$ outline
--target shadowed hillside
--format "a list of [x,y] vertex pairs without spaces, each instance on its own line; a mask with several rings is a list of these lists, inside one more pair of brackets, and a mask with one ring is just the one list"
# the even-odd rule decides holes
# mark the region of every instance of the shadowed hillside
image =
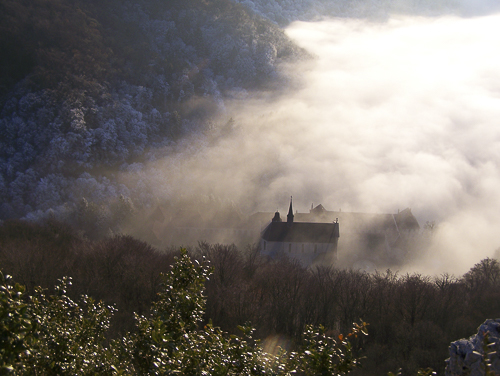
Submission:
[[112,173],[136,168],[137,163],[154,160],[169,154],[165,147],[175,146],[178,140],[193,134],[218,131],[232,125],[224,114],[224,98],[249,91],[283,87],[285,78],[276,70],[280,63],[304,55],[277,26],[229,0],[205,1],[73,1],[51,0],[21,1],[5,0],[0,3],[0,194],[0,219],[21,217],[29,214],[38,216],[50,209],[60,213],[67,210],[59,206],[67,202],[71,211],[83,196],[99,205],[120,195],[131,197],[135,188],[117,182]]

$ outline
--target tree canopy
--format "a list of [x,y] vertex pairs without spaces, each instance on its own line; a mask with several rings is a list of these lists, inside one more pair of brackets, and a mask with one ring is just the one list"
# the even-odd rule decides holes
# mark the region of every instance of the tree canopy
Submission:
[[136,315],[137,330],[105,344],[105,337],[114,309],[84,295],[78,303],[67,297],[66,290],[70,281],[67,277],[59,281],[54,294],[49,295],[40,288],[36,288],[34,295],[27,295],[23,286],[13,282],[11,277],[0,274],[0,346],[1,358],[0,369],[3,374],[112,375],[120,374],[137,375],[163,375],[167,374],[200,375],[288,375],[297,372],[304,375],[340,375],[348,372],[358,365],[358,360],[353,351],[350,339],[366,333],[365,323],[356,324],[348,335],[334,339],[326,335],[324,328],[307,327],[302,344],[297,352],[288,352],[282,349],[276,354],[265,352],[259,341],[252,339],[253,330],[249,325],[241,326],[241,336],[227,334],[209,323],[202,326],[205,301],[203,294],[205,282],[210,272],[209,264],[192,260],[183,249],[170,271],[162,276],[162,288],[149,316]]

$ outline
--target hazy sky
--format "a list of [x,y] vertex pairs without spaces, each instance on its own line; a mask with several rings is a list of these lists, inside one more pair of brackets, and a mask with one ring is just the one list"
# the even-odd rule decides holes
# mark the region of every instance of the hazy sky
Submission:
[[226,116],[234,118],[238,127],[230,137],[212,142],[203,137],[186,142],[188,149],[158,165],[154,176],[162,186],[165,194],[192,193],[212,194],[242,203],[244,210],[286,211],[290,195],[294,196],[295,208],[304,213],[313,204],[321,203],[329,210],[394,213],[409,206],[422,226],[427,221],[436,221],[439,229],[431,252],[415,268],[430,273],[448,271],[459,275],[500,247],[500,168],[500,15],[471,18],[445,17],[434,18],[393,17],[383,23],[354,19],[332,19],[319,22],[299,22],[291,24],[285,32],[313,55],[312,61],[286,67],[299,82],[284,95],[278,97],[261,93],[256,96],[242,94],[232,102],[226,102]]

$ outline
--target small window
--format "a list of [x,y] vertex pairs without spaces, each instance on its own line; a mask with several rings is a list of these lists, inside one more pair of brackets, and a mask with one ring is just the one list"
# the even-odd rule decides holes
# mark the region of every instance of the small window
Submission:
[[304,244],[302,244],[302,253],[304,253]]
[[318,252],[317,251],[317,244],[315,244],[314,247],[314,253]]
[[265,240],[263,243],[263,249],[266,250],[266,247],[267,243]]
[[289,246],[289,250],[288,248],[289,252],[291,252],[292,245],[290,242]]

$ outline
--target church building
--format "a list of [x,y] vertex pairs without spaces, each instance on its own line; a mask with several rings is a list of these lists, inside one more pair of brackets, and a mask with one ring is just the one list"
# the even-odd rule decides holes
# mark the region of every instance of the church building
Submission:
[[338,220],[331,223],[294,222],[293,206],[291,198],[286,222],[283,222],[278,211],[275,214],[271,222],[264,230],[261,236],[260,245],[261,253],[271,257],[277,257],[284,255],[297,260],[304,265],[311,265],[318,262],[332,262],[336,260],[339,235],[339,225]]

